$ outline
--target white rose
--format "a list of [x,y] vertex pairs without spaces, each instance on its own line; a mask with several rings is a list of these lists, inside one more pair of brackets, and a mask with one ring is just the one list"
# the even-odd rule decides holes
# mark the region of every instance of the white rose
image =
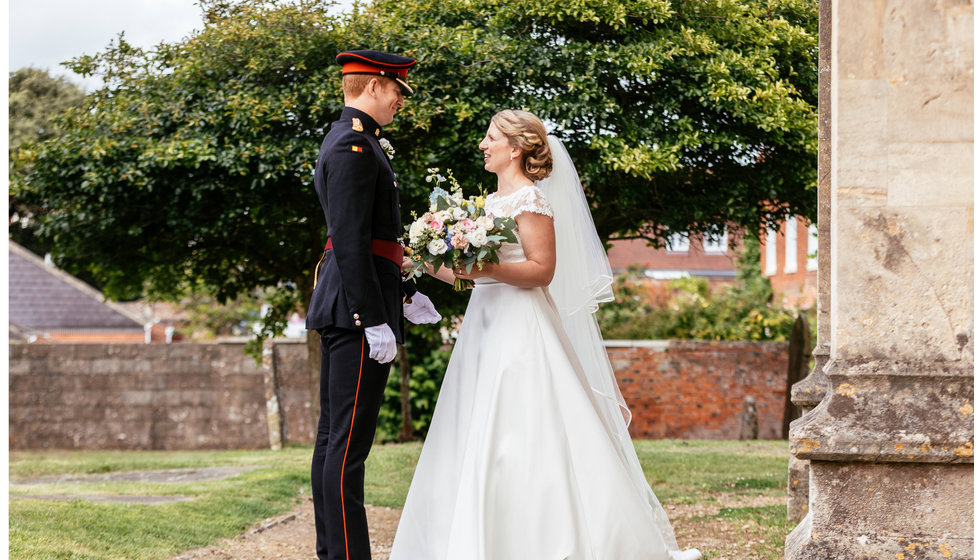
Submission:
[[486,231],[481,228],[478,228],[466,234],[466,238],[472,246],[476,247],[480,247],[484,246],[487,242],[487,236]]
[[467,218],[468,216],[467,212],[461,208],[455,207],[450,210],[451,215],[452,219],[458,221]]
[[494,224],[493,218],[485,215],[476,219],[475,222],[478,227],[485,230],[490,230],[493,228]]
[[420,220],[416,220],[410,227],[409,235],[411,243],[416,243],[427,225],[424,221]]
[[439,238],[433,240],[428,243],[427,248],[430,254],[437,256],[443,254],[448,250],[448,246],[443,238]]

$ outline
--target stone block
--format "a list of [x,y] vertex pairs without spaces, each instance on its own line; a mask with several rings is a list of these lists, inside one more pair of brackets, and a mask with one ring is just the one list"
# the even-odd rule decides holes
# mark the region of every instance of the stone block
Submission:
[[971,209],[920,208],[913,212],[885,209],[838,209],[835,222],[835,238],[847,238],[850,250],[837,253],[833,266],[832,315],[834,319],[832,338],[835,358],[846,359],[856,356],[914,361],[963,360],[973,354],[973,262],[964,256],[972,253]]
[[855,79],[865,80],[870,79],[879,79],[885,58],[883,28],[882,24],[889,4],[888,0],[863,0],[865,1],[836,2],[833,6],[833,25],[836,29],[844,22],[865,22],[862,26],[849,26],[848,33],[835,33],[833,80],[839,82]]
[[831,391],[818,407],[792,423],[790,433],[790,451],[796,458],[822,461],[940,463],[973,463],[973,428],[974,420],[972,363],[913,363],[890,361],[843,362],[835,359],[825,368],[831,385]]
[[887,159],[889,171],[888,184],[888,206],[893,207],[949,207],[972,210],[973,200],[973,140],[966,142],[893,142],[888,145]]
[[[973,103],[973,91],[969,84],[923,83],[897,85],[888,89],[887,141],[891,143],[900,143],[963,142],[972,145],[973,137],[972,120],[963,118],[964,110],[970,111]],[[944,157],[934,162],[929,162],[928,169],[947,163]],[[968,155],[967,160],[973,159]]]
[[882,80],[867,80],[847,79],[834,84],[834,110],[839,116],[838,132],[835,136],[834,154],[838,163],[833,178],[836,203],[843,206],[877,206],[886,203],[883,198],[887,184],[887,130],[885,126],[888,116],[888,84]]
[[852,462],[844,465],[811,460],[810,468],[814,497],[812,530],[819,534],[840,531],[841,522],[846,522],[843,533],[857,537],[862,535],[908,539],[928,537],[938,538],[944,535],[955,538],[973,537],[973,466],[911,463],[897,464]]

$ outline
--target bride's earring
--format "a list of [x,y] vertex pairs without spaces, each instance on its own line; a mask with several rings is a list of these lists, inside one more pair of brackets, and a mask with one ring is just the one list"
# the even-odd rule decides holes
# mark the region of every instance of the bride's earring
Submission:
[[510,160],[513,161],[514,157],[514,154],[511,154],[510,156]]

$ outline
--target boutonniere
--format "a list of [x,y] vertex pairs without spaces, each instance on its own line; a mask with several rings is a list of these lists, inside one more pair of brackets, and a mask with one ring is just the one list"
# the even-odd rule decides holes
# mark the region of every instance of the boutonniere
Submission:
[[389,159],[393,159],[395,152],[394,148],[389,141],[385,138],[381,138],[378,140],[381,147],[384,151]]

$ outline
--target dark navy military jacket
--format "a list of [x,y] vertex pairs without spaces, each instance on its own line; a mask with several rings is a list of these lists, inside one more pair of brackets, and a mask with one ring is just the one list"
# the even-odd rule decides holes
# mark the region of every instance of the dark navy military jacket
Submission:
[[326,221],[333,248],[325,253],[307,314],[306,327],[312,330],[335,327],[357,330],[386,323],[391,327],[398,341],[403,342],[402,304],[403,294],[410,296],[416,292],[410,283],[403,283],[399,264],[373,254],[371,247],[372,238],[397,242],[403,233],[400,216],[397,182],[389,159],[379,143],[381,128],[369,115],[351,107],[345,107],[339,120],[333,123],[323,141],[314,172],[314,184]]

